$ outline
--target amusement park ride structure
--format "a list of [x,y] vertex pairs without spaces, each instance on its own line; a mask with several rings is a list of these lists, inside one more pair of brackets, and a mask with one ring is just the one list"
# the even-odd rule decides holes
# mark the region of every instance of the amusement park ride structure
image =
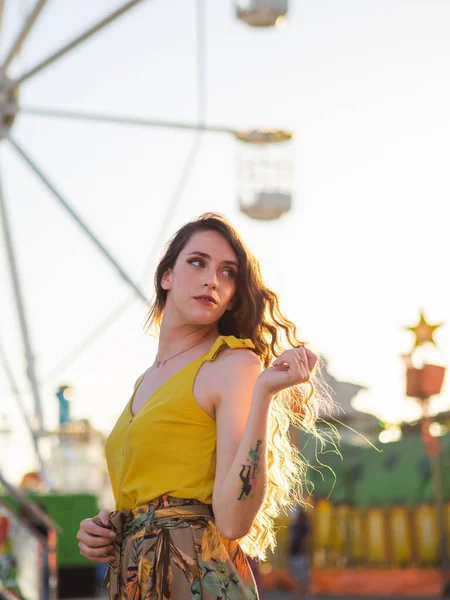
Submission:
[[236,16],[245,23],[250,26],[257,27],[269,27],[278,25],[286,19],[288,7],[288,0],[241,0],[236,3]]
[[[85,42],[146,0],[129,0],[79,35],[14,78],[9,76],[10,66],[16,59],[47,4],[47,0],[36,0],[0,65],[0,143],[9,145],[74,221],[138,299],[146,303],[147,298],[140,285],[130,277],[120,263],[104,245],[22,145],[14,137],[14,124],[21,113],[46,118],[68,119],[87,122],[99,122],[145,128],[164,128],[196,131],[200,136],[208,132],[221,133],[234,136],[239,141],[242,159],[239,170],[240,208],[250,218],[266,220],[278,218],[291,208],[291,168],[289,159],[278,160],[277,147],[287,148],[293,133],[279,130],[259,129],[238,132],[235,128],[210,125],[206,121],[205,40],[205,0],[196,0],[196,42],[198,102],[196,123],[171,122],[113,115],[108,115],[24,106],[20,103],[20,89],[37,75],[43,72]],[[1,226],[25,355],[26,373],[34,403],[33,419],[28,418],[4,350],[0,353],[10,386],[29,429],[43,478],[49,484],[40,450],[39,438],[49,434],[44,428],[40,387],[36,371],[33,348],[29,330],[25,305],[5,196],[2,187],[2,167],[0,163],[0,208]],[[258,27],[272,27],[287,16],[287,0],[253,0],[236,3],[236,17],[247,25]],[[201,141],[199,136],[194,142],[174,194],[173,202],[168,205],[166,215],[162,215],[161,231],[165,234],[166,218],[173,213],[197,154]],[[6,1],[0,0],[0,36]]]

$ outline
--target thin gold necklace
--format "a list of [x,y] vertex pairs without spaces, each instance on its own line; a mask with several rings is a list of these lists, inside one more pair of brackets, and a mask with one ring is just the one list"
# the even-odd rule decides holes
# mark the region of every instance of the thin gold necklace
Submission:
[[173,358],[180,355],[197,346],[204,341],[208,334],[206,334],[200,341],[195,344],[176,354],[168,358],[161,361],[158,360],[158,357],[156,357],[156,367],[159,368]]

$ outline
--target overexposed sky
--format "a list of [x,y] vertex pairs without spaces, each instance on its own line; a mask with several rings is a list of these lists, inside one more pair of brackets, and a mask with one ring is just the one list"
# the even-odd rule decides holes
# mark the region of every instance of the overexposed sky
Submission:
[[[418,409],[404,397],[404,372],[400,354],[409,351],[414,337],[402,328],[416,323],[422,307],[431,323],[448,323],[435,334],[439,349],[429,358],[450,364],[450,296],[448,278],[450,211],[450,4],[445,0],[292,0],[287,27],[255,31],[235,19],[231,0],[208,0],[207,5],[207,121],[237,128],[270,127],[290,129],[296,134],[291,150],[294,169],[293,208],[282,220],[264,223],[248,220],[238,209],[236,171],[239,147],[229,135],[207,133],[178,208],[165,231],[161,229],[184,162],[195,137],[195,133],[18,116],[12,134],[134,279],[151,295],[155,248],[187,220],[207,211],[220,211],[231,219],[261,263],[268,284],[280,294],[283,307],[315,350],[327,356],[333,376],[369,387],[356,401],[357,405],[390,422],[417,417]],[[61,382],[74,385],[73,416],[90,418],[97,427],[109,432],[129,395],[136,377],[154,360],[155,342],[141,332],[146,308],[137,299],[116,323],[81,356],[50,378],[54,369],[82,339],[131,294],[115,272],[12,149],[4,141],[0,145],[3,187],[8,207],[21,276],[47,425],[55,426],[58,412],[54,390]],[[22,106],[70,109],[194,123],[196,117],[195,0],[148,0],[60,61],[24,84],[19,92]],[[123,2],[104,0],[50,0],[9,75],[16,77]],[[24,372],[23,352],[3,245],[0,266],[2,286],[2,341],[28,408],[33,409]],[[33,1],[7,0],[0,47],[3,55]],[[1,411],[6,413],[18,445],[26,435],[4,374],[0,373]],[[448,379],[441,398],[434,401],[435,408],[450,407]]]

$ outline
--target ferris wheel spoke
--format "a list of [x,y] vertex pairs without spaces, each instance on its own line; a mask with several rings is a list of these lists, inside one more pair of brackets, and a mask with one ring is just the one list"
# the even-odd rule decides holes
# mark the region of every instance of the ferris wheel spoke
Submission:
[[12,230],[10,226],[10,222],[6,202],[3,195],[2,184],[2,172],[0,168],[0,224],[3,236],[8,264],[12,285],[16,309],[19,322],[26,365],[26,372],[34,402],[36,425],[37,430],[41,432],[43,429],[43,420],[42,405],[39,385],[37,379],[35,364],[35,356],[30,334],[23,291],[17,262]]
[[39,178],[58,201],[75,221],[82,230],[94,244],[97,248],[115,269],[123,280],[132,288],[137,296],[147,304],[148,299],[144,293],[137,284],[132,281],[125,271],[113,257],[111,254],[79,216],[54,186],[43,172],[29,156],[25,152],[18,143],[9,136],[8,140],[23,160]]
[[4,11],[6,0],[0,0],[0,38],[1,40],[2,27]]
[[223,133],[234,134],[236,131],[228,127],[208,125],[200,123],[199,124],[185,123],[131,117],[127,117],[116,115],[104,115],[93,113],[69,111],[64,110],[27,107],[22,106],[19,109],[22,114],[27,114],[36,116],[47,117],[71,119],[73,120],[136,126],[175,129],[195,131],[204,131],[216,133]]
[[46,482],[49,483],[48,476],[40,448],[39,443],[39,437],[45,431],[35,429],[33,426],[33,420],[29,415],[24,403],[17,383],[7,358],[7,353],[2,346],[0,340],[0,362],[2,365],[9,383],[10,389],[15,398],[20,413],[28,429],[40,468],[41,474]]
[[13,82],[16,86],[40,72],[88,39],[121,16],[136,5],[144,1],[145,0],[129,0],[128,2],[93,26],[91,27],[82,34],[55,52],[26,72]]
[[27,18],[22,28],[7,54],[3,67],[5,72],[16,55],[20,52],[22,46],[32,29],[47,1],[48,0],[37,0],[33,10]]

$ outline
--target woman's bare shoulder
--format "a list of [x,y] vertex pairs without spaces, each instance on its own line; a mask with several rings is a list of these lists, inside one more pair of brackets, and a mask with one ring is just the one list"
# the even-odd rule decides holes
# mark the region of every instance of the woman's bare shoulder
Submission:
[[224,348],[217,356],[215,361],[212,363],[214,366],[213,370],[223,375],[227,376],[233,374],[234,376],[238,372],[242,372],[258,370],[261,371],[262,367],[261,361],[256,354],[247,348],[235,350],[231,348]]
[[205,364],[205,370],[202,369],[201,376],[197,379],[195,392],[196,398],[206,406],[210,406],[212,401],[211,413],[214,414],[227,391],[232,394],[238,389],[238,390],[252,386],[262,369],[262,365],[260,360],[256,354],[249,349],[235,349],[225,348],[217,355],[215,360]]
[[252,365],[261,365],[261,362],[258,356],[251,349],[245,348],[234,349],[226,347],[218,355],[215,362],[219,364],[223,364],[227,363],[235,365],[239,364],[243,364],[247,366]]

